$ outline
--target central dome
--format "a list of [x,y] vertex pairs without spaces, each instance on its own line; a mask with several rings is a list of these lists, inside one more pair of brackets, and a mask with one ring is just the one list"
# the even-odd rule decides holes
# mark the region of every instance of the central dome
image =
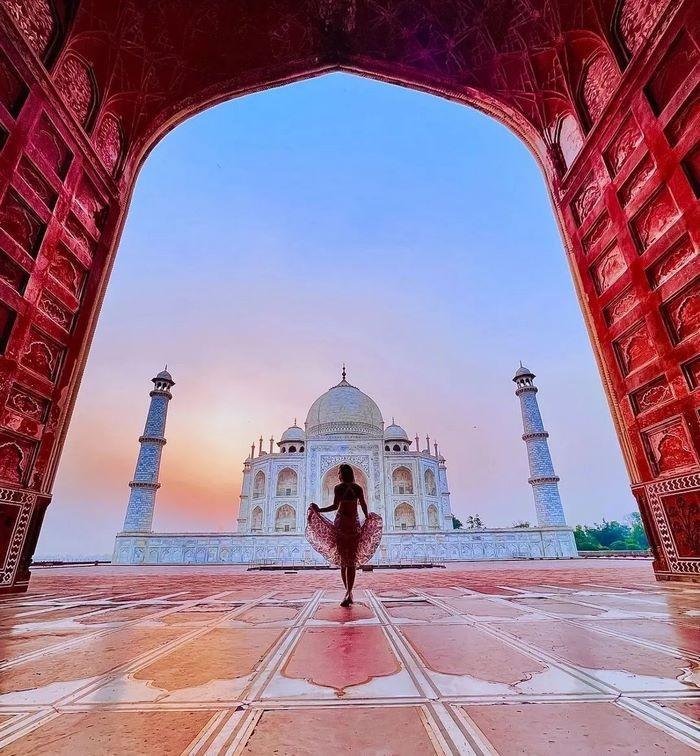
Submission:
[[321,396],[311,405],[306,420],[306,437],[321,436],[346,433],[381,436],[383,432],[383,418],[377,405],[371,398],[354,386],[348,383],[343,374],[343,380]]

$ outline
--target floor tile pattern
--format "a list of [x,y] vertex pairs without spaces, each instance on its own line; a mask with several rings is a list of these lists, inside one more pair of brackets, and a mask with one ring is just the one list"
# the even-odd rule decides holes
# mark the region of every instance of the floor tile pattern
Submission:
[[340,753],[385,754],[671,754],[680,756],[700,752],[700,585],[655,583],[649,562],[584,561],[450,565],[447,569],[379,571],[359,574],[354,607],[339,608],[338,572],[249,572],[239,568],[84,568],[36,570],[29,593],[0,600],[0,750],[4,754],[317,754]]

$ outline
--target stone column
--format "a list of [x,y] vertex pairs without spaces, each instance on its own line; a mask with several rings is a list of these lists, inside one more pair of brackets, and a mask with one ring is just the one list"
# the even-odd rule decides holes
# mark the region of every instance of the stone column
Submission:
[[548,445],[549,434],[544,429],[536,395],[538,390],[533,381],[535,375],[521,364],[513,379],[517,386],[516,393],[520,400],[524,433],[522,437],[526,444],[530,471],[529,483],[532,487],[538,526],[562,526],[566,524],[558,488],[559,477],[555,474]]
[[174,384],[171,374],[164,370],[152,379],[155,388],[150,392],[151,401],[143,435],[139,439],[140,449],[133,480],[129,484],[131,490],[123,528],[123,532],[152,532],[152,526],[156,494],[160,485],[158,481],[162,450],[166,443],[165,432],[168,404],[172,397],[170,390]]

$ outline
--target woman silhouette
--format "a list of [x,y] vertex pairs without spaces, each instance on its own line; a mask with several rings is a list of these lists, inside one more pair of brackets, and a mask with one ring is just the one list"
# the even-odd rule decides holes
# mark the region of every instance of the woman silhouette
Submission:
[[[335,487],[333,504],[322,509],[312,502],[309,507],[307,519],[306,537],[312,547],[334,565],[340,566],[342,579],[347,592],[340,606],[347,607],[353,603],[352,589],[354,585],[357,567],[367,562],[373,556],[381,541],[383,522],[381,517],[375,513],[369,513],[362,487],[354,481],[354,472],[349,464],[341,464],[339,470],[339,484]],[[320,513],[338,510],[333,523]],[[362,509],[365,519],[361,526],[358,511],[358,505]]]

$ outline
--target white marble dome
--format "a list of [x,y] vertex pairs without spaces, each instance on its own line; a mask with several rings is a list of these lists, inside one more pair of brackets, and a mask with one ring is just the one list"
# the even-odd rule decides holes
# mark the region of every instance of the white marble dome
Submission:
[[382,436],[383,430],[383,419],[377,404],[368,396],[343,378],[341,382],[316,399],[309,410],[306,420],[306,438],[343,433],[347,433]]
[[384,435],[384,439],[387,441],[409,441],[406,431],[400,426],[392,422],[385,430]]
[[285,430],[280,439],[280,443],[289,442],[303,442],[305,439],[305,434],[302,428],[296,425],[294,425]]

